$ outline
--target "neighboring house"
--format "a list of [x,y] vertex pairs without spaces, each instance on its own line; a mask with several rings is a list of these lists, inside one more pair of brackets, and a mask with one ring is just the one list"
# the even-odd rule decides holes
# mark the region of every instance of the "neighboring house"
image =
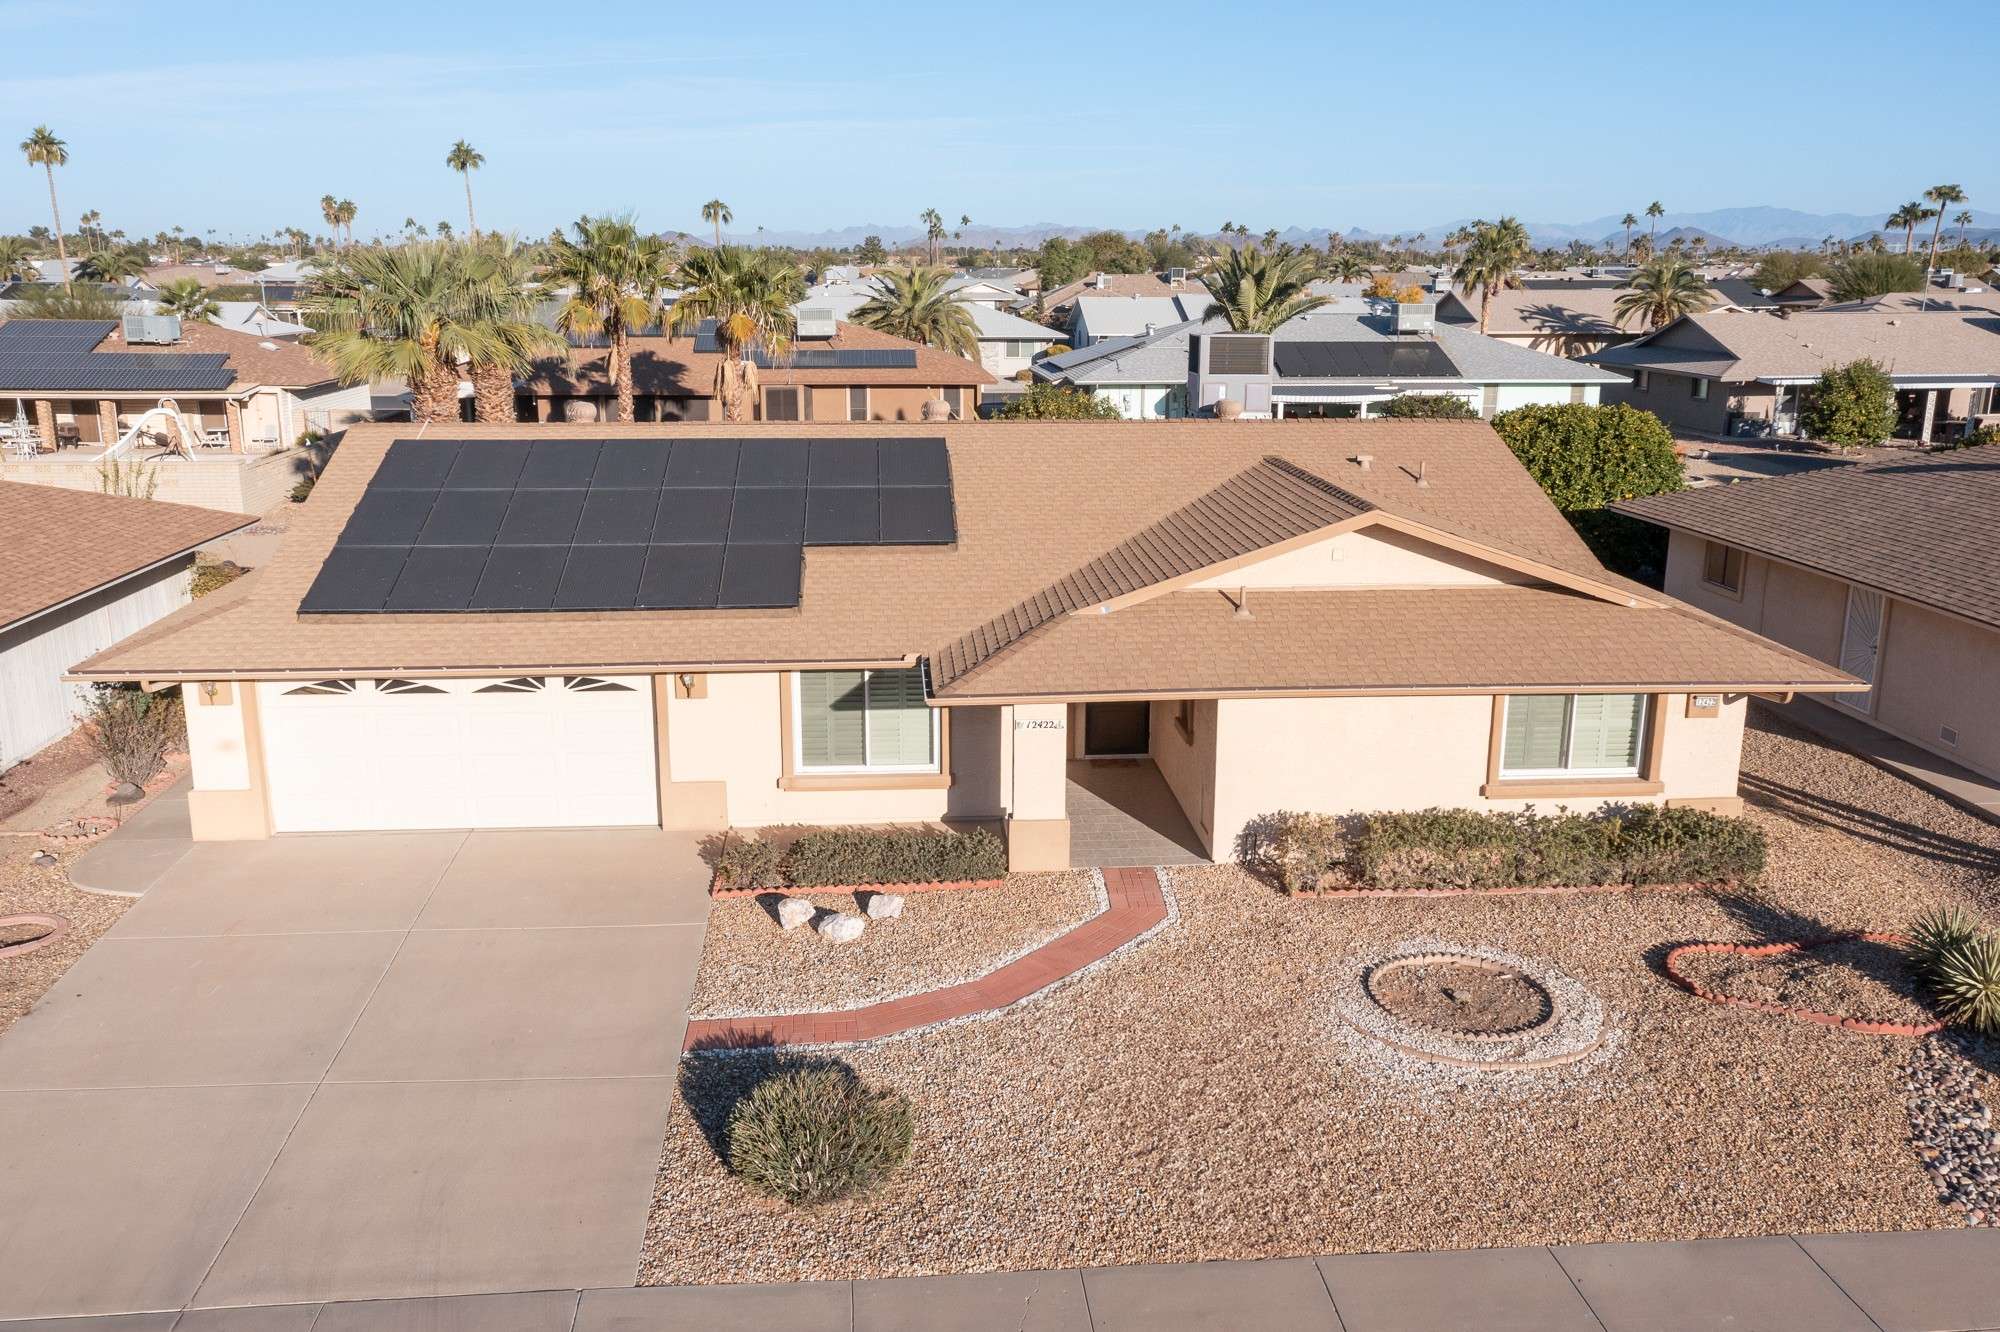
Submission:
[[1797,311],[1785,316],[1726,309],[1688,316],[1631,343],[1608,348],[1585,359],[1622,373],[1627,382],[1605,396],[1653,411],[1677,431],[1721,436],[1750,433],[1799,436],[1801,396],[1823,371],[1868,358],[1885,367],[1895,387],[1899,419],[1894,435],[1923,442],[1954,437],[1972,420],[1994,410],[1994,388],[2000,385],[2000,312],[1916,309],[1867,303]]
[[1814,308],[1832,302],[1832,284],[1829,278],[1817,276],[1808,276],[1797,280],[1773,293],[1771,298],[1778,308],[1786,311]]
[[1838,668],[1870,684],[1868,691],[1832,696],[1835,709],[1986,776],[2000,780],[2000,548],[1994,541],[1994,515],[2000,514],[2000,445],[1913,458],[1909,456],[1625,501],[1612,507],[1670,530],[1666,589],[1691,604]]
[[10,440],[0,456],[0,478],[101,490],[100,466],[108,453],[117,461],[157,459],[158,498],[261,513],[295,484],[302,464],[294,445],[304,431],[334,431],[369,415],[368,386],[341,387],[328,365],[297,341],[277,341],[173,316],[133,316],[120,321],[8,320],[0,324],[0,422]]
[[[1012,307],[1021,301],[1020,291],[985,280],[961,275],[946,283],[953,299],[963,305],[975,325],[982,367],[999,380],[1009,379],[1028,368],[1036,358],[1065,337],[1059,331],[1039,325],[1012,312]],[[875,296],[879,288],[875,277],[846,278],[837,276],[810,288],[806,299],[794,307],[804,327],[823,326],[826,319],[851,321],[855,311]]]
[[1071,303],[1067,337],[1072,348],[1085,348],[1108,339],[1149,335],[1159,329],[1203,319],[1213,299],[1205,289],[1164,296],[1101,296],[1086,294],[1078,297]]
[[1107,297],[1170,297],[1184,295],[1193,299],[1207,297],[1207,289],[1200,281],[1181,269],[1172,269],[1163,274],[1148,273],[1128,274],[1094,273],[1040,294],[1037,300],[1043,320],[1052,327],[1070,329],[1075,302],[1080,296]]
[[88,688],[64,682],[64,674],[79,658],[102,650],[147,627],[190,601],[190,573],[196,548],[254,522],[254,518],[177,505],[0,481],[0,588],[0,772],[72,731]]
[[52,281],[14,281],[0,284],[0,319],[11,316],[22,301],[33,295],[53,296],[72,292],[95,295],[119,307],[121,313],[150,312],[151,306],[159,297],[158,291],[148,286],[134,282],[118,283],[73,282],[67,289],[59,279]]
[[77,678],[182,686],[193,756],[192,831],[201,840],[352,829],[631,825],[700,828],[975,821],[1003,824],[1017,869],[1069,866],[1071,764],[1123,759],[1213,858],[1228,859],[1254,821],[1272,812],[1658,803],[1734,810],[1746,696],[1854,688],[1841,672],[1605,572],[1490,427],[1474,421],[1153,425],[1114,423],[460,427],[423,438],[406,425],[352,429],[269,564],[156,629],[77,665]]
[[1358,315],[1315,311],[1286,323],[1253,359],[1250,373],[1227,380],[1198,375],[1194,342],[1249,338],[1256,335],[1232,335],[1223,321],[1181,323],[1134,338],[1114,338],[1036,363],[1036,380],[1081,389],[1112,402],[1127,419],[1169,418],[1211,412],[1218,398],[1235,395],[1249,417],[1367,416],[1401,393],[1441,393],[1462,397],[1484,417],[1531,403],[1598,402],[1600,390],[1624,383],[1617,374],[1440,323],[1427,331],[1397,332],[1399,319],[1421,330],[1429,307],[1376,304],[1381,313]]
[[[924,403],[941,400],[955,419],[975,416],[981,391],[995,376],[968,360],[871,329],[826,318],[817,322],[801,317],[799,335],[785,356],[759,355],[757,419],[803,421],[913,421],[923,419]],[[714,402],[715,375],[722,360],[710,328],[679,336],[637,336],[631,339],[636,413],[640,421],[706,421],[719,413]],[[607,350],[578,345],[568,358],[546,357],[517,386],[517,411],[523,421],[608,420],[617,395],[607,373]]]
[[[1590,277],[1560,278],[1526,277],[1518,285],[1494,292],[1487,310],[1487,335],[1557,356],[1581,357],[1640,338],[1646,331],[1642,319],[1619,323],[1615,302],[1631,288],[1622,280]],[[1742,278],[1716,278],[1709,280],[1712,308],[1730,306],[1740,309],[1772,309],[1778,304]],[[1482,303],[1480,290],[1455,290],[1446,285],[1438,294],[1438,320],[1477,331]]]

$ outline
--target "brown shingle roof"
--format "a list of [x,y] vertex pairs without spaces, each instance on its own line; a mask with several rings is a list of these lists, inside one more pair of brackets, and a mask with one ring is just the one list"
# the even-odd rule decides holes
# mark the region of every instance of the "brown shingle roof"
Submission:
[[[1168,296],[1184,293],[1207,294],[1207,288],[1199,279],[1191,277],[1173,283],[1155,273],[1132,274],[1092,274],[1042,294],[1041,303],[1044,309],[1051,312],[1068,305],[1083,296]],[[1101,276],[1104,286],[1097,285]]]
[[255,522],[253,517],[193,507],[25,483],[0,481],[0,570],[0,627],[19,621]]
[[[800,369],[778,366],[759,370],[760,384],[864,385],[929,387],[987,385],[997,382],[994,376],[972,361],[859,325],[839,323],[835,338],[810,342],[810,348],[832,350],[912,350],[917,355],[915,368]],[[641,395],[707,397],[713,393],[714,376],[721,359],[719,353],[695,351],[693,337],[636,337],[631,340],[635,392]],[[537,361],[533,373],[521,382],[522,391],[539,395],[608,395],[614,391],[607,373],[608,349],[574,349],[568,363],[558,356]]]
[[1691,532],[2000,628],[2000,544],[1995,541],[1995,516],[2000,513],[2000,444],[1914,458],[1905,457],[1623,501],[1611,507],[1666,527]]
[[183,322],[181,340],[172,344],[126,344],[116,328],[94,350],[108,352],[179,354],[197,353],[224,354],[236,377],[228,392],[234,394],[259,385],[301,388],[331,383],[336,378],[331,367],[303,344],[292,340],[268,339],[192,320]]
[[[1608,577],[1489,426],[1481,422],[1383,421],[1307,422],[975,422],[931,425],[816,423],[450,427],[454,438],[754,437],[844,438],[943,437],[950,450],[958,539],[951,547],[811,547],[805,552],[801,604],[782,611],[625,612],[608,614],[299,616],[299,603],[392,440],[416,433],[411,426],[365,425],[351,428],[275,556],[250,589],[221,611],[182,611],[158,630],[104,652],[78,669],[92,678],[204,678],[388,673],[660,670],[910,661],[993,620],[1252,471],[1280,504],[1309,507],[1291,526],[1365,505],[1364,518],[1451,533],[1575,580],[1597,579],[1609,599],[1644,596]],[[1635,636],[1620,676],[1644,672],[1652,647]],[[1192,546],[1180,559],[1163,559],[1152,572],[1179,567],[1200,554]],[[1211,552],[1236,546],[1217,537]]]
[[1732,383],[1768,379],[1811,379],[1827,369],[1862,359],[1874,360],[1893,376],[2000,377],[2000,313],[1905,309],[1872,304],[1800,310],[1785,316],[1761,312],[1728,310],[1689,315],[1648,338],[1599,353],[1592,362],[1620,367],[1686,368],[1692,355],[1699,355],[1714,366],[1697,371]]

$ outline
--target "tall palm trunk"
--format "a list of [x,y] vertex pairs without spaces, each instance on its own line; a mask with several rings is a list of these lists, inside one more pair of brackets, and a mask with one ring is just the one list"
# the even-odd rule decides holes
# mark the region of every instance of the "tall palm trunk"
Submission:
[[56,188],[54,182],[52,164],[44,162],[47,179],[54,227],[54,236],[58,253],[59,266],[62,268],[65,291],[70,290],[71,282]]
[[514,378],[512,372],[505,366],[487,364],[474,366],[472,373],[472,380],[475,392],[476,418],[481,424],[514,424],[519,419],[516,408]]
[[1495,290],[1491,283],[1482,284],[1479,328],[1482,335],[1486,334],[1488,330],[1490,303]]
[[1913,251],[1913,243],[1914,221],[1910,221],[1906,223],[1906,240],[1904,253],[1907,255]]
[[437,332],[428,329],[420,339],[424,368],[411,385],[413,420],[418,424],[455,422],[459,418],[458,395],[459,374],[456,365],[448,362],[441,354]]
[[611,366],[616,394],[616,420],[629,423],[635,420],[635,396],[629,345],[629,332],[621,325],[612,332],[612,347]]
[[471,235],[476,239],[479,234],[475,218],[472,194],[470,186],[470,171],[462,173],[468,214],[468,225]]
[[1943,215],[1943,207],[1941,206],[1935,211],[1933,236],[1930,244],[1927,271],[1936,271],[1936,258]]
[[721,222],[719,215],[714,219],[714,226],[715,248],[719,250],[722,244],[721,240],[720,231]]

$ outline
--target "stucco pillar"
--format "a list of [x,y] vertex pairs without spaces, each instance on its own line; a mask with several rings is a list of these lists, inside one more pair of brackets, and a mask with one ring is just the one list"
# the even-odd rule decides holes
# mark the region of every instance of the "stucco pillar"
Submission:
[[226,401],[226,413],[229,451],[235,453],[244,453],[244,432],[242,404],[233,398]]
[[1919,441],[1928,445],[1932,440],[1939,392],[1936,388],[1925,392],[1925,402]]
[[45,451],[53,450],[56,446],[56,415],[53,400],[37,399],[34,403],[34,412],[36,425],[40,438],[40,446]]
[[1007,831],[1010,869],[1016,871],[1056,870],[1069,868],[1069,821],[1067,815],[1067,707],[1064,703],[1015,704],[1008,743],[1011,755]]
[[107,446],[115,442],[118,437],[117,416],[117,404],[111,400],[101,400],[96,404],[99,421],[99,437],[100,443]]

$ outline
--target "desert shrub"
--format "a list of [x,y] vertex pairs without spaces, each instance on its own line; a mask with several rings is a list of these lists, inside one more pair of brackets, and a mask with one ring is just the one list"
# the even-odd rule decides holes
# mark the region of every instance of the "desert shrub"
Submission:
[[800,886],[956,881],[1000,878],[1006,873],[1005,847],[995,834],[980,828],[969,832],[911,829],[831,828],[811,831],[794,843],[784,861],[785,880]]
[[759,1192],[805,1207],[866,1191],[908,1159],[913,1135],[912,1115],[906,1098],[892,1088],[870,1088],[849,1067],[831,1062],[780,1071],[758,1083],[729,1114],[726,1131],[728,1167]]
[[178,694],[152,694],[133,686],[102,686],[93,693],[86,704],[85,725],[97,757],[116,780],[141,786],[165,768],[165,753],[186,745],[185,716]]
[[246,568],[231,561],[198,560],[191,579],[190,589],[192,597],[199,598],[220,589],[248,572]]
[[1376,409],[1376,414],[1389,418],[1416,419],[1478,420],[1478,411],[1462,398],[1449,394],[1427,393],[1400,393]]
[[1358,880],[1373,887],[1392,889],[1441,888],[1477,889],[1608,884],[1754,882],[1764,867],[1765,844],[1762,832],[1751,822],[1697,810],[1642,807],[1594,814],[1518,812],[1484,813],[1460,808],[1366,815],[1349,843],[1348,868]]
[[2000,931],[1982,930],[1945,948],[1936,959],[1929,983],[1943,1018],[1964,1025],[1984,1035],[2000,1035]]
[[1927,984],[1935,982],[1940,960],[1948,951],[1971,941],[1980,932],[1978,920],[1962,906],[1939,907],[1917,918],[1908,928],[1910,969],[1918,979]]
[[722,887],[733,889],[772,887],[783,883],[784,849],[776,843],[759,838],[747,838],[730,835],[716,854],[715,868]]

